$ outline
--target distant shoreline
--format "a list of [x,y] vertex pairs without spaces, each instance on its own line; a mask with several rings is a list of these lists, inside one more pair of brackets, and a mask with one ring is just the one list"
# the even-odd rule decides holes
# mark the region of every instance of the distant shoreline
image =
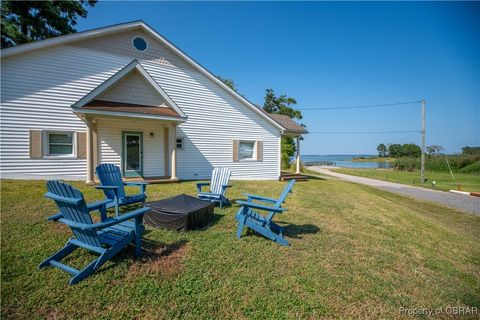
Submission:
[[351,161],[356,162],[384,162],[391,163],[395,161],[395,159],[394,158],[386,157],[374,157],[376,156],[371,157],[367,157],[359,156],[361,157],[356,157]]

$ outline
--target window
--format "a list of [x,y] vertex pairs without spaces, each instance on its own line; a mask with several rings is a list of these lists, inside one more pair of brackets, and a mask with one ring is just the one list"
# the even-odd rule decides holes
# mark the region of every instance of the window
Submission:
[[58,155],[69,156],[73,156],[73,132],[47,132],[47,139],[48,155],[52,155],[56,156]]
[[183,138],[177,138],[176,141],[176,148],[179,149],[183,149]]
[[255,142],[253,141],[240,141],[239,144],[239,160],[253,160],[254,158]]
[[132,40],[132,44],[134,48],[140,51],[144,51],[148,48],[148,44],[146,40],[144,38],[140,37],[136,37]]

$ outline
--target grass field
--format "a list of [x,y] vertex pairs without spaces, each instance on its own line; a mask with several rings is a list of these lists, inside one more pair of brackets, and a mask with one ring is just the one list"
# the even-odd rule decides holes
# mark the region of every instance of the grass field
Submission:
[[[428,180],[424,186],[427,188],[447,191],[453,189],[453,190],[474,191],[480,192],[480,174],[476,173],[454,173],[455,184],[449,172],[426,172],[425,175]],[[358,176],[381,180],[401,183],[416,186],[421,186],[420,181],[420,172],[416,171],[412,172],[389,169],[368,169],[346,168],[342,168],[340,169],[332,169],[332,171]],[[432,181],[436,181],[435,188],[432,184]]]
[[[398,308],[430,308],[453,306],[480,306],[480,217],[439,206],[420,202],[368,187],[335,180],[313,179],[307,182],[298,182],[284,206],[289,210],[275,220],[286,227],[286,237],[291,243],[291,247],[281,247],[253,233],[248,233],[239,240],[235,238],[236,224],[234,218],[236,205],[222,210],[216,209],[215,221],[206,229],[183,233],[148,228],[143,241],[144,254],[142,259],[134,260],[132,247],[105,265],[96,273],[76,286],[68,286],[68,274],[52,268],[36,270],[37,264],[64,245],[70,234],[70,230],[58,223],[46,222],[45,218],[56,211],[53,203],[43,198],[45,181],[2,181],[1,214],[1,293],[2,319],[79,318],[151,319],[194,318],[227,319],[255,318],[259,319],[340,318],[344,319],[381,318],[389,319],[402,318]],[[233,199],[241,198],[241,191],[274,197],[279,194],[285,183],[269,181],[234,181],[229,196]],[[146,190],[151,201],[182,193],[194,194],[195,185],[192,181],[175,184],[152,185]],[[75,182],[89,200],[102,199],[102,193],[80,182]],[[77,267],[92,259],[89,254],[81,252],[67,262]]]

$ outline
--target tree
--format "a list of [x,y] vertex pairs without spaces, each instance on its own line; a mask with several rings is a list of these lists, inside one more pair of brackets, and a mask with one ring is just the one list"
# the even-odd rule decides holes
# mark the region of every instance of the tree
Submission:
[[266,112],[270,113],[286,115],[293,119],[301,120],[302,116],[301,111],[295,109],[290,106],[297,103],[295,99],[287,96],[283,94],[277,97],[275,94],[273,89],[267,89],[266,91],[265,100],[263,108]]
[[421,149],[418,145],[411,143],[407,144],[404,144],[402,147],[402,156],[407,157],[420,157],[421,153]]
[[429,155],[433,155],[438,154],[445,149],[441,146],[437,145],[426,146],[426,150]]
[[233,80],[228,78],[224,78],[220,76],[217,76],[217,78],[230,88],[238,93],[237,86]]
[[[272,89],[267,89],[266,91],[265,100],[263,108],[266,112],[271,113],[285,115],[293,119],[302,119],[301,111],[295,109],[291,106],[297,103],[294,98],[288,97],[284,94],[277,97]],[[281,139],[282,167],[290,167],[290,158],[295,154],[296,150],[296,146],[293,137],[286,136]]]
[[377,148],[378,153],[379,157],[386,157],[388,153],[388,152],[387,148],[385,144],[382,143],[378,145]]
[[472,147],[466,146],[462,148],[462,154],[467,155],[480,155],[480,147]]
[[86,7],[95,5],[96,0],[87,0],[47,1],[13,1],[7,0],[1,2],[1,31],[1,47],[4,48],[57,36],[76,32],[75,27],[78,17],[86,18],[87,14]]
[[389,144],[388,147],[388,153],[390,157],[396,158],[401,157],[403,152],[402,145],[398,144]]

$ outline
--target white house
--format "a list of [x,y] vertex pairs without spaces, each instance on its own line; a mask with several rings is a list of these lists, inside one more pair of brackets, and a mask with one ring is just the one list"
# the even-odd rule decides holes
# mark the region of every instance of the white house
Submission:
[[271,117],[225,85],[199,64],[143,22],[137,21],[53,38],[2,50],[1,55],[1,101],[0,172],[2,178],[29,179],[61,179],[94,181],[94,168],[100,163],[110,162],[120,166],[125,177],[136,177],[166,179],[203,179],[209,177],[213,167],[230,167],[233,179],[280,179],[280,139],[283,134],[299,136],[305,130],[291,120]]

